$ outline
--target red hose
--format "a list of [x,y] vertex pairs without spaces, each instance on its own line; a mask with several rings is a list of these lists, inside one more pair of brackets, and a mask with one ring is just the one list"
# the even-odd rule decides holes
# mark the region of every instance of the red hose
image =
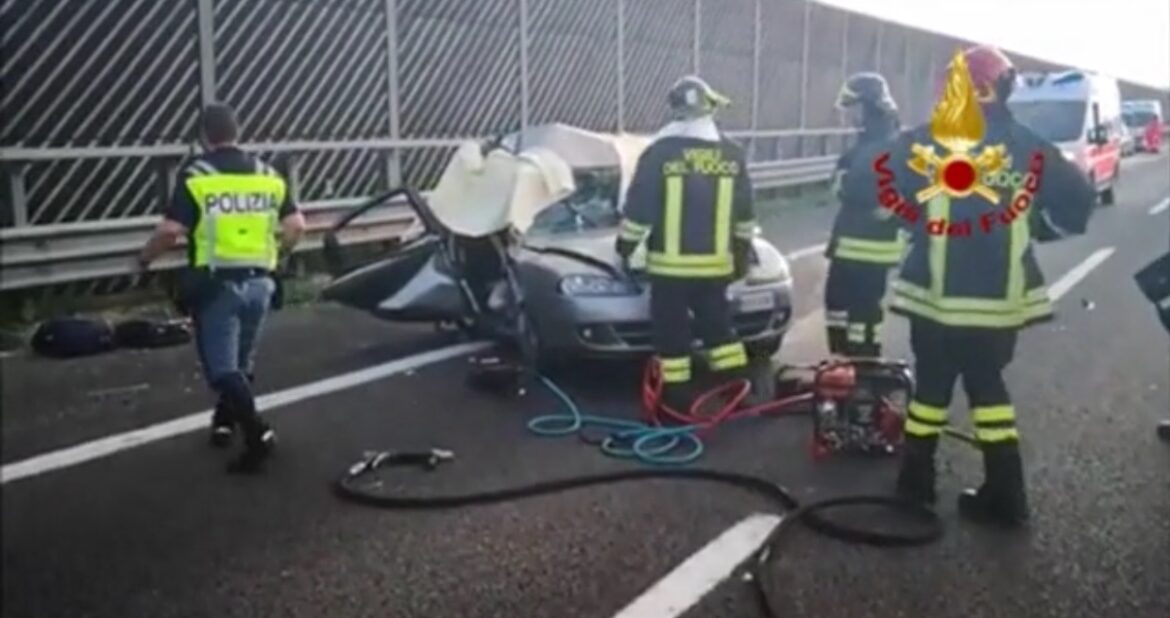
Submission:
[[[642,420],[651,425],[662,426],[665,421],[677,424],[697,426],[696,434],[703,437],[722,422],[757,416],[779,416],[797,413],[800,409],[795,404],[811,400],[811,392],[783,398],[750,407],[740,408],[741,404],[750,392],[752,383],[745,379],[736,379],[706,391],[696,398],[685,413],[674,409],[662,402],[663,381],[659,362],[652,358],[647,364],[644,372],[642,388]],[[712,400],[722,400],[721,406],[715,409],[713,414],[704,412]]]

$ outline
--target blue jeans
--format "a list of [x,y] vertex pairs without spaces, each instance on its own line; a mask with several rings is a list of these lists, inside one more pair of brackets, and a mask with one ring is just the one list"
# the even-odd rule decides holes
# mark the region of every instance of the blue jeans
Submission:
[[206,380],[213,385],[220,379],[235,373],[249,376],[253,370],[255,348],[275,289],[275,282],[269,277],[256,277],[237,281],[218,281],[214,295],[194,315],[196,347]]

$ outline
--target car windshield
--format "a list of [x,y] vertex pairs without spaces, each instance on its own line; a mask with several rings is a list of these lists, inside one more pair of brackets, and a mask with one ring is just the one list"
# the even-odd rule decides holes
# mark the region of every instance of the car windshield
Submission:
[[617,208],[618,194],[620,187],[620,172],[616,170],[588,170],[573,172],[577,190],[567,198],[549,206],[537,213],[526,234],[543,235],[569,234],[587,230],[615,227],[620,224],[620,214]]
[[1084,128],[1086,106],[1083,101],[1009,101],[1009,106],[1016,119],[1044,139],[1054,143],[1073,141],[1080,137]]
[[1126,125],[1133,128],[1145,128],[1156,116],[1153,112],[1139,111],[1128,111],[1123,113],[1123,120]]

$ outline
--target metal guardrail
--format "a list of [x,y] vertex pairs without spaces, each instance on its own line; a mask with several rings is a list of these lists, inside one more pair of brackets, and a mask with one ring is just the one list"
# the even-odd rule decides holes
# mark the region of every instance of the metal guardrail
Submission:
[[[136,272],[134,258],[158,221],[159,217],[138,217],[85,222],[24,226],[0,229],[0,293],[43,286],[131,275]],[[176,159],[191,152],[188,145],[163,144],[159,145],[37,149],[0,148],[0,161],[13,162],[45,161],[66,159],[135,157]],[[748,166],[757,189],[770,189],[812,183],[828,179],[835,161],[835,155],[754,163]],[[297,153],[321,150],[369,149],[374,150],[455,146],[466,140],[452,138],[396,140],[380,139],[322,142],[255,143],[242,145],[248,151]],[[416,223],[414,215],[404,206],[388,207],[376,216],[363,216],[346,227],[339,241],[346,245],[397,240]],[[309,228],[303,241],[296,251],[312,251],[322,247],[324,234],[339,216],[367,199],[361,197],[302,203]],[[748,139],[845,136],[854,131],[846,128],[728,132],[730,137]],[[169,253],[152,265],[151,271],[170,270],[184,265],[183,248]]]
[[[135,272],[134,257],[146,241],[158,221],[158,216],[140,218],[12,228],[0,230],[0,262],[3,272],[0,278],[0,291],[6,291],[109,277],[130,275]],[[749,168],[756,189],[779,188],[827,180],[832,171],[837,157],[829,156],[752,164]],[[413,213],[404,205],[388,207],[376,216],[362,216],[346,227],[339,241],[347,245],[398,239],[416,223]],[[363,202],[365,197],[303,204],[309,229],[304,240],[298,246],[297,251],[309,251],[321,248],[324,234],[343,213]],[[170,270],[181,266],[186,262],[180,249],[165,256],[152,265],[151,271]]]

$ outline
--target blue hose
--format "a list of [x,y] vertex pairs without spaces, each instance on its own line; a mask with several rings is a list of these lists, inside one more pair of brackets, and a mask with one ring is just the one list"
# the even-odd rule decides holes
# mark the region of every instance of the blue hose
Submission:
[[[601,450],[609,456],[628,459],[633,458],[650,465],[680,465],[693,462],[703,455],[704,447],[702,441],[695,433],[699,426],[658,427],[639,422],[615,418],[582,414],[573,400],[551,380],[539,375],[540,380],[564,405],[566,412],[541,416],[531,419],[527,426],[530,431],[541,436],[564,436],[579,433],[589,426],[607,428],[615,431],[601,442]],[[670,454],[681,447],[683,451]]]

